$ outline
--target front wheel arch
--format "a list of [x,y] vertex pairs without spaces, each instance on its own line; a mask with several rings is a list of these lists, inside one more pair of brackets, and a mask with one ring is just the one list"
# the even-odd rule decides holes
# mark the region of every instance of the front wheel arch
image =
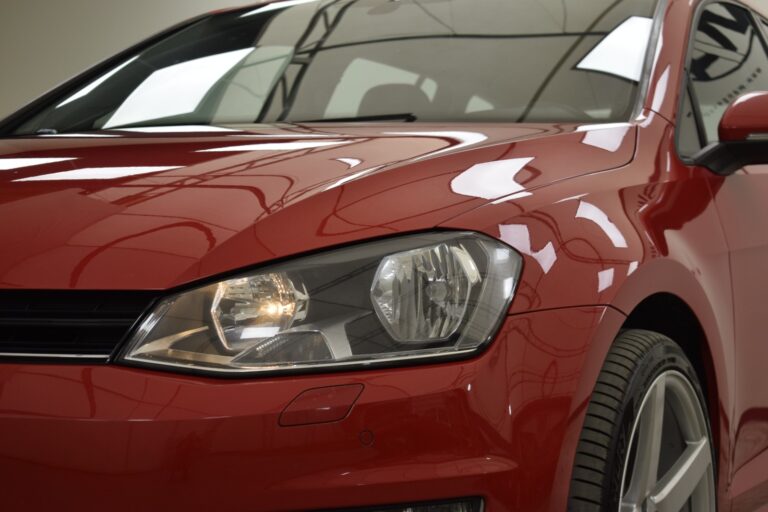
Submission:
[[[705,399],[693,367],[678,344],[663,334],[642,330],[625,330],[619,334],[609,352],[589,403],[574,462],[570,488],[568,511],[580,512],[622,509],[639,510],[649,500],[659,500],[659,505],[676,509],[687,501],[693,508],[688,510],[716,510],[716,453],[706,415]],[[676,392],[663,392],[674,380]],[[639,423],[639,447],[632,448],[638,442],[635,431]],[[662,390],[660,394],[655,393],[657,387]]]
[[688,305],[677,296],[669,293],[657,293],[640,302],[630,313],[621,330],[637,329],[657,332],[675,341],[681,348],[694,367],[705,397],[715,448],[719,450],[722,431],[718,419],[722,413],[719,389],[710,344],[698,318]]

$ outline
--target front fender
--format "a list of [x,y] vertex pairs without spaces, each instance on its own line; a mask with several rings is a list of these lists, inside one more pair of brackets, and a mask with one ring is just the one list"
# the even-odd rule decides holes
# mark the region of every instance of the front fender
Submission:
[[[633,162],[622,168],[561,181],[539,189],[525,191],[512,199],[488,204],[442,225],[454,229],[473,229],[503,240],[523,255],[524,266],[519,287],[510,314],[586,306],[608,306],[628,316],[645,299],[660,292],[675,295],[689,306],[701,324],[712,359],[721,410],[729,417],[733,409],[733,323],[729,254],[713,197],[723,180],[703,170],[688,168],[675,157],[672,126],[653,115],[638,132],[638,152]],[[611,344],[595,343],[590,351],[579,389],[591,391]],[[574,407],[583,406],[584,395],[579,394],[574,400]],[[619,326],[610,335],[611,340],[618,332]],[[724,439],[731,433],[723,431]]]

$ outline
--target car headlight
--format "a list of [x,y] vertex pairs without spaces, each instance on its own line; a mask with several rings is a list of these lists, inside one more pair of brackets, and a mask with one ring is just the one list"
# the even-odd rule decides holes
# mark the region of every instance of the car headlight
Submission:
[[507,311],[516,287],[521,266],[521,257],[509,247],[486,236],[465,232],[414,235],[367,243],[292,260],[168,297],[159,303],[142,323],[120,357],[124,361],[218,373],[256,373],[268,371],[364,365],[394,361],[454,356],[476,352],[493,337]]

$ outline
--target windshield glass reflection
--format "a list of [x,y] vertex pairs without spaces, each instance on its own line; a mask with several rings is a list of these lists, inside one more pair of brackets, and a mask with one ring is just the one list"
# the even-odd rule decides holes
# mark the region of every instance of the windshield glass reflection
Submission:
[[331,0],[287,0],[258,7],[212,15],[174,33],[134,55],[102,70],[95,78],[74,85],[14,132],[18,134],[78,132],[132,127],[336,121],[454,122],[560,122],[597,123],[627,121],[631,114],[650,38],[656,0],[583,1],[575,0]]

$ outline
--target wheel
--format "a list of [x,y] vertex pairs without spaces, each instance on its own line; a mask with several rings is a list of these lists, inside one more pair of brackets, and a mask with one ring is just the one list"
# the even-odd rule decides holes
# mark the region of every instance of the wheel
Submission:
[[702,394],[694,369],[679,346],[663,335],[647,331],[629,330],[620,334],[608,355],[589,404],[575,459],[569,499],[569,510],[575,512],[617,511],[622,512],[699,512],[716,511],[715,482],[715,467],[710,430]]

